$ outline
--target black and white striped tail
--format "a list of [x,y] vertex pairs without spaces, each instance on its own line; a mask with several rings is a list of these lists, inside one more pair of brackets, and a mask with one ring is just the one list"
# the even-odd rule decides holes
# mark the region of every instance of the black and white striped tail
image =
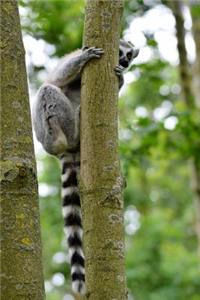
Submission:
[[85,278],[84,257],[82,243],[82,234],[83,236],[81,213],[80,199],[78,187],[77,182],[77,174],[79,173],[80,165],[79,155],[74,155],[71,159],[68,157],[62,157],[61,161],[62,165],[62,196],[63,202],[62,211],[64,219],[64,230],[68,244],[70,260],[71,264],[71,268],[72,288],[75,293],[85,294]]

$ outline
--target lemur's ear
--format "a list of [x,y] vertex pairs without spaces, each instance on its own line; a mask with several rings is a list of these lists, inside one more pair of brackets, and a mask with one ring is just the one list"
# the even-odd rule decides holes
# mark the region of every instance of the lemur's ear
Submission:
[[139,49],[135,47],[135,45],[130,41],[128,41],[128,43],[133,49],[133,58],[137,57],[139,53]]
[[139,53],[139,49],[134,47],[133,45],[133,58],[137,57]]
[[127,42],[133,47],[135,47],[133,43],[130,41]]

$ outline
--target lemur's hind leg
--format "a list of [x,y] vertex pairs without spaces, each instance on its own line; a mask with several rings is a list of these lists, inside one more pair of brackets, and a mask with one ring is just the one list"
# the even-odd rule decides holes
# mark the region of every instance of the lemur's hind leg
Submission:
[[[58,154],[66,151],[77,146],[77,136],[79,132],[77,134],[77,127],[75,119],[75,112],[73,107],[68,98],[64,94],[61,89],[51,84],[45,84],[40,88],[38,96],[38,100],[37,111],[38,117],[37,121],[41,122],[41,125],[38,124],[38,131],[36,127],[37,136],[39,140],[43,145],[46,151],[52,154],[58,155]],[[40,127],[41,129],[41,135],[40,132]],[[34,125],[37,127],[37,124]]]

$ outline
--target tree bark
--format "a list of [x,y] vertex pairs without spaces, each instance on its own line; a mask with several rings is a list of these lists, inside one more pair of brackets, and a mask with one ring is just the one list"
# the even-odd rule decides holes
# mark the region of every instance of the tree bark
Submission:
[[[200,107],[200,18],[199,14],[200,4],[195,1],[190,1],[190,8],[192,17],[193,25],[193,32],[196,49],[196,57],[195,62],[193,66],[193,90],[195,98],[195,104],[197,109],[199,109]],[[195,192],[196,198],[196,202],[195,200],[196,206],[197,216],[196,229],[198,236],[198,252],[200,257],[200,160],[199,155],[196,159],[195,157],[194,160],[192,167],[193,173],[193,187]]]
[[184,20],[182,12],[182,6],[183,4],[181,0],[177,0],[175,1],[169,1],[169,3],[173,11],[174,16],[176,21],[177,45],[179,56],[180,63],[179,61],[179,63],[180,77],[182,85],[182,94],[187,108],[193,108],[194,104],[194,96],[191,88],[192,84],[192,77],[187,58],[187,53],[185,43],[185,37]]
[[198,108],[200,108],[200,16],[199,12],[200,8],[200,2],[196,1],[192,1],[190,0],[190,8],[192,17],[193,25],[193,33],[196,49],[196,57],[195,62],[193,66],[193,75],[194,73],[193,80],[193,85],[195,97],[195,103]]
[[[182,9],[183,1],[178,0],[171,2],[171,6],[176,22],[176,26],[178,45],[178,49],[180,61],[179,67],[180,71],[180,77],[183,94],[186,106],[189,112],[192,113],[193,110],[197,109],[196,105],[195,96],[196,95],[193,89],[192,80],[187,59],[185,42],[185,38],[184,21],[182,13]],[[192,184],[194,195],[194,203],[196,215],[196,221],[195,226],[197,238],[198,246],[198,254],[200,257],[200,160],[199,153],[194,153],[191,160],[191,174]]]
[[8,0],[2,2],[1,13],[1,63],[2,67],[1,72],[1,168],[1,220],[2,245],[1,243],[2,254],[1,258],[2,262],[1,273],[2,273],[1,284],[1,300],[10,300],[40,300],[44,299],[43,277],[42,270],[41,247],[39,216],[36,170],[34,155],[28,96],[27,83],[23,46],[17,4],[15,0]]
[[114,69],[118,62],[120,21],[123,7],[123,0],[113,0],[109,1],[101,0],[88,0],[86,8],[84,45],[89,46],[94,46],[103,48],[105,52],[101,59],[89,62],[83,73],[82,80],[81,121],[81,173],[80,179],[81,201],[83,213],[84,241],[85,246],[87,299],[94,300],[109,300],[113,299],[118,300],[122,300],[127,299],[126,294],[126,287],[124,257],[123,203],[121,191],[122,191],[122,180],[120,172],[120,168],[118,148],[118,79],[115,74]]

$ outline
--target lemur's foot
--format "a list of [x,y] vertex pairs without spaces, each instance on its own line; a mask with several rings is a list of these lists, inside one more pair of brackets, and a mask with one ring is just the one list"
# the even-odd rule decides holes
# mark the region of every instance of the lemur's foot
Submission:
[[114,70],[115,70],[116,75],[120,77],[121,75],[122,77],[123,72],[125,69],[123,66],[119,65],[117,65]]
[[104,52],[105,51],[101,48],[91,47],[85,47],[84,46],[83,51],[88,58],[100,58]]

